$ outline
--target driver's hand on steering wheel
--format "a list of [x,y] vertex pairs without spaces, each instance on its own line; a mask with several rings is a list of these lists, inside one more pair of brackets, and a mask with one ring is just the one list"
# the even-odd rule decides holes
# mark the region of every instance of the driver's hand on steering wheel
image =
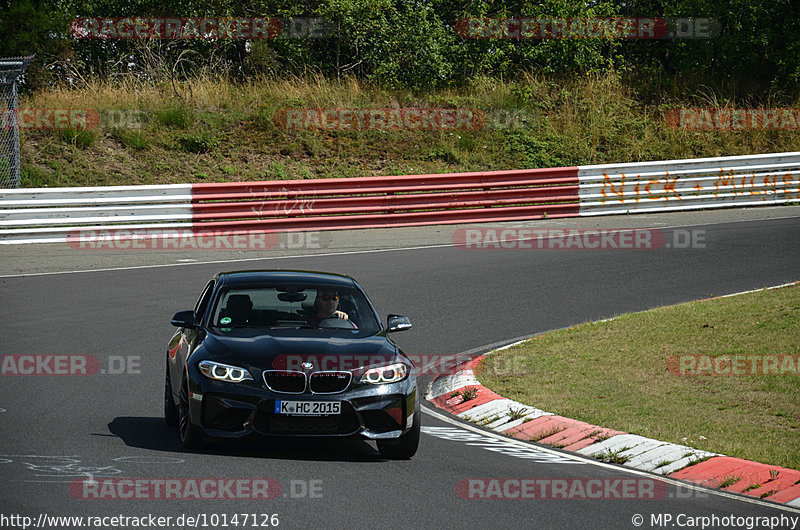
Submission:
[[345,312],[338,310],[331,315],[331,317],[335,316],[335,317],[340,319],[347,320],[350,318],[348,316]]

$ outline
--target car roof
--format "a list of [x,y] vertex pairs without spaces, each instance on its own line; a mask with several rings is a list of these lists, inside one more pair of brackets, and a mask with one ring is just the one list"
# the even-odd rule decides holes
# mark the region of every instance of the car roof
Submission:
[[292,270],[279,270],[253,270],[222,272],[217,274],[220,285],[243,285],[283,283],[309,283],[342,287],[352,287],[357,284],[354,279],[346,275],[314,271]]

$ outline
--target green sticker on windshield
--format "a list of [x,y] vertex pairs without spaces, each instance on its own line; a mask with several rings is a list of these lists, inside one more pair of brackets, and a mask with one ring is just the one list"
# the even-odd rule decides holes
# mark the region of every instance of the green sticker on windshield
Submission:
[[229,317],[225,317],[220,320],[221,325],[222,324],[228,324],[231,322],[231,318]]

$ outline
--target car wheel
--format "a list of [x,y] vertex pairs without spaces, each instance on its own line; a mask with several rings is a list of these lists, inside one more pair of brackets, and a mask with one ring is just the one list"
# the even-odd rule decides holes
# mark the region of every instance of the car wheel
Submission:
[[421,422],[421,413],[419,404],[415,411],[411,429],[397,440],[377,440],[377,447],[382,457],[389,459],[408,459],[415,455],[418,448],[420,438]]
[[179,400],[179,433],[182,446],[187,449],[193,449],[202,446],[203,437],[201,429],[192,423],[190,418],[190,414],[188,387],[188,383],[184,383],[181,388]]
[[174,401],[172,394],[171,383],[169,369],[167,366],[165,380],[164,405],[164,415],[166,426],[174,427],[179,425],[179,413],[178,408]]

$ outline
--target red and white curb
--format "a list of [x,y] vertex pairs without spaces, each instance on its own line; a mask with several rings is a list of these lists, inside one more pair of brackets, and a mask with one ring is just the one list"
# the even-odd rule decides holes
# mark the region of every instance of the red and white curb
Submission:
[[[726,456],[610,429],[553,414],[503,397],[481,385],[475,376],[474,369],[486,355],[481,355],[454,368],[448,373],[438,376],[430,385],[425,398],[437,407],[468,421],[518,439],[533,441],[598,459],[620,462],[625,466],[732,492],[782,503],[800,508],[800,471]],[[475,396],[465,401],[459,393],[472,390]],[[724,483],[729,485],[723,488],[718,487]]]

